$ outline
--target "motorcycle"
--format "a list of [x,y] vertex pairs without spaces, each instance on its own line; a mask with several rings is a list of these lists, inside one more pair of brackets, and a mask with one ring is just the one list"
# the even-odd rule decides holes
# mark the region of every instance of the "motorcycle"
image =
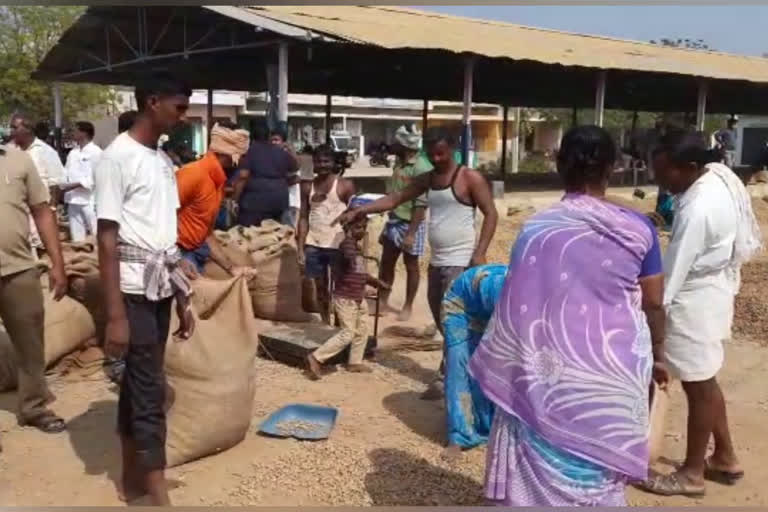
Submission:
[[371,152],[369,159],[369,163],[370,167],[389,167],[389,162],[388,158],[389,150],[384,146],[383,146]]

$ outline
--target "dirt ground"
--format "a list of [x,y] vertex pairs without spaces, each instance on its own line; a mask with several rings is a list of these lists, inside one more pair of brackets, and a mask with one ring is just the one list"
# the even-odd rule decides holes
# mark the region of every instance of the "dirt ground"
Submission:
[[[258,388],[251,431],[240,445],[222,453],[168,471],[174,483],[172,498],[175,505],[481,505],[485,448],[465,452],[457,463],[449,464],[440,458],[445,432],[443,403],[419,400],[419,395],[434,377],[441,356],[438,351],[418,352],[399,348],[400,339],[381,335],[379,355],[372,375],[350,374],[341,369],[318,382],[310,382],[296,369],[264,359],[257,360]],[[69,431],[55,436],[17,427],[14,415],[15,395],[0,394],[0,439],[4,448],[0,458],[0,504],[6,506],[93,505],[119,505],[114,488],[119,469],[119,452],[114,430],[117,397],[114,388],[98,375],[94,380],[77,382],[54,380],[51,385],[59,400],[52,407],[69,421]],[[732,488],[710,483],[707,497],[697,500],[680,498],[662,499],[630,489],[627,498],[632,505],[768,506],[768,470],[763,462],[768,455],[768,438],[762,435],[768,416],[768,388],[764,384],[768,367],[768,351],[764,346],[766,301],[762,292],[768,258],[762,258],[744,271],[744,296],[739,298],[734,340],[728,345],[726,366],[721,378],[728,404],[733,436],[747,476],[742,483]],[[315,403],[339,408],[338,422],[329,440],[311,443],[267,438],[256,434],[259,423],[274,410],[288,403]],[[686,406],[678,385],[674,387],[667,422],[662,470],[680,460],[684,454]],[[511,240],[523,219],[531,212],[525,202],[514,217],[504,218],[490,255],[491,260],[505,262]],[[422,285],[416,315],[409,325],[422,328],[430,322]],[[402,288],[397,286],[394,303],[402,296]]]

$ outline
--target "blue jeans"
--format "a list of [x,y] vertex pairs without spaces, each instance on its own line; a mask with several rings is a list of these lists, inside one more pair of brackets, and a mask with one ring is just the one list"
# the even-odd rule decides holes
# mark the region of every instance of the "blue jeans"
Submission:
[[203,244],[195,250],[189,251],[180,247],[180,250],[183,258],[194,264],[198,272],[202,273],[204,269],[205,263],[209,260],[211,252],[208,243],[203,241]]

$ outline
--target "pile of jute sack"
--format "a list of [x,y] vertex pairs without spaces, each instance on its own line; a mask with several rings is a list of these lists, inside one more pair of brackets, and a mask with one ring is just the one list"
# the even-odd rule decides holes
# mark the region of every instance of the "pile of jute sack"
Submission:
[[[240,228],[215,233],[234,263],[252,269],[244,275],[232,277],[214,263],[208,264],[203,275],[192,283],[194,292],[192,302],[197,327],[191,339],[179,341],[169,335],[165,360],[165,368],[169,388],[168,413],[167,455],[169,465],[174,466],[228,449],[243,440],[250,426],[253,411],[245,404],[252,404],[255,396],[254,361],[257,355],[259,319],[282,321],[308,321],[312,317],[301,310],[301,277],[298,264],[294,230],[276,223],[266,222],[260,227]],[[48,368],[58,368],[64,361],[88,350],[90,354],[102,345],[106,318],[96,249],[93,243],[63,244],[65,270],[69,280],[69,295],[55,303],[47,290],[47,266],[45,258],[41,261],[41,282],[45,296],[45,360]],[[0,330],[0,392],[16,388],[17,371],[12,347],[6,334]],[[174,313],[170,333],[176,330],[178,321]]]

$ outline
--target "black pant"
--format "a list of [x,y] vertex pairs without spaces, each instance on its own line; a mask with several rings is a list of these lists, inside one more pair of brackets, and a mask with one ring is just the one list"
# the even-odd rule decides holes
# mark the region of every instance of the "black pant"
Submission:
[[137,461],[140,467],[146,471],[165,469],[166,416],[165,411],[166,384],[163,366],[166,341],[169,333],[172,298],[156,302],[150,301],[143,296],[123,294],[130,331],[129,347],[125,355],[125,368],[121,384],[118,406],[118,429],[121,434],[134,440],[137,452]]

